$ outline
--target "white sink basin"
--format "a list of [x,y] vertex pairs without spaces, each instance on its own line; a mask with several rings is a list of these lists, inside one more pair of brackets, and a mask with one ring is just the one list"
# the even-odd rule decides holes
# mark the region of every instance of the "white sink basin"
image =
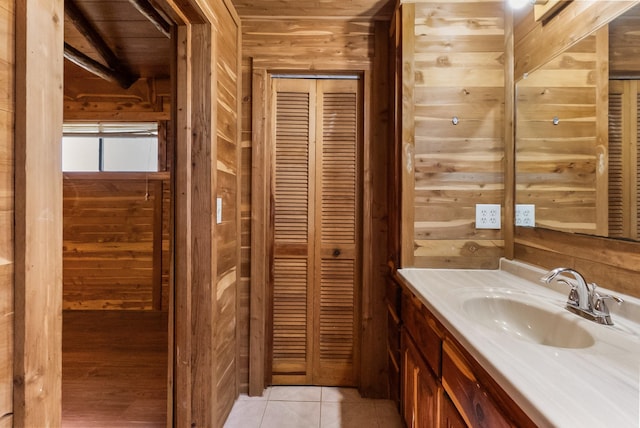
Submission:
[[548,346],[563,348],[586,348],[594,345],[595,341],[592,335],[580,325],[581,319],[563,309],[555,311],[508,296],[498,295],[471,297],[462,304],[465,314],[473,321],[491,329],[521,340]]

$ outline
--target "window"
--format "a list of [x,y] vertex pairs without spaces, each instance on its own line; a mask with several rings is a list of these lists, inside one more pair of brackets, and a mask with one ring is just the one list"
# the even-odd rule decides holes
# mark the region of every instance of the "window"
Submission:
[[158,150],[157,123],[135,123],[131,124],[119,123],[110,123],[108,124],[64,124],[63,129],[62,152],[62,171],[70,171],[97,172],[101,171],[118,172],[153,172],[158,171]]

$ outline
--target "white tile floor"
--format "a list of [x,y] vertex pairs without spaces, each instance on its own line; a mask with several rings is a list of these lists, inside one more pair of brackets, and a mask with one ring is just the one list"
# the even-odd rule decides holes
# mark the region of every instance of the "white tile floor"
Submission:
[[386,400],[362,399],[356,389],[327,387],[315,387],[276,386],[267,389],[263,397],[250,397],[243,395],[237,400],[224,427],[227,428],[390,428],[402,428],[400,417],[392,401]]

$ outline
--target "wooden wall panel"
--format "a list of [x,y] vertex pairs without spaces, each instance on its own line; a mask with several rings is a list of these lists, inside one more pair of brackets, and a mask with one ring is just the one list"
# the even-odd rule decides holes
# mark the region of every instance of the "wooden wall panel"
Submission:
[[[97,179],[86,175],[82,178],[74,178],[73,174],[66,174],[63,189],[63,309],[168,310],[161,303],[168,300],[168,276],[160,273],[168,268],[162,263],[169,258],[169,248],[168,233],[164,232],[169,215],[169,194],[162,189],[169,186],[168,180],[147,179]],[[153,252],[158,245],[163,249],[161,253]],[[145,196],[148,189],[149,197]]]
[[366,69],[370,67],[370,59],[373,54],[373,22],[363,21],[321,20],[302,20],[264,19],[266,20],[246,20],[242,22],[243,40],[243,56],[253,58],[253,67],[258,68],[304,69],[325,71],[353,69]]
[[640,2],[636,1],[622,1],[575,1],[571,2],[555,16],[546,22],[535,22],[533,16],[533,9],[530,9],[530,13],[520,17],[514,30],[515,44],[514,52],[515,60],[514,76],[516,81],[522,78],[523,74],[532,72],[584,37],[607,23],[613,18],[624,12]]
[[70,78],[65,80],[64,93],[64,121],[85,120],[93,121],[100,120],[123,121],[154,121],[170,119],[170,84],[169,79],[142,78],[137,81],[128,89],[122,89],[118,84],[106,81],[102,79],[90,77],[91,78]]
[[[603,70],[599,58],[606,62],[607,54],[606,43],[603,52],[597,53],[596,35],[592,35],[568,49],[561,55],[518,82],[517,89],[516,188],[516,204],[534,204],[536,208],[536,225],[543,227],[585,233],[606,233],[606,218],[598,224],[598,180],[606,180],[606,176],[597,170],[606,150],[606,139],[598,139],[597,93],[607,93],[606,66],[604,82],[596,77]],[[607,29],[599,31],[606,38]],[[558,124],[554,125],[553,118],[558,118]],[[599,88],[603,83],[606,87]]]
[[14,238],[13,228],[14,220],[14,191],[13,187],[14,159],[13,143],[14,139],[14,123],[15,105],[14,92],[15,72],[14,68],[15,60],[14,46],[15,40],[15,29],[14,0],[9,0],[0,4],[0,339],[0,426],[12,426],[13,402],[12,404],[13,386],[13,308]]
[[561,266],[573,268],[582,273],[589,282],[596,282],[599,286],[636,297],[640,297],[640,288],[638,284],[640,259],[637,242],[610,239],[562,232],[539,228],[516,228],[515,245],[515,257],[520,260],[549,269]]
[[624,13],[624,15],[613,20],[609,26],[609,74],[613,79],[617,76],[629,77],[630,76],[640,77],[640,57],[638,54],[640,43],[640,38],[637,33],[637,29],[640,28],[640,6],[637,6]]
[[386,348],[387,328],[385,294],[385,282],[389,269],[387,263],[390,257],[387,243],[389,227],[388,178],[388,170],[391,166],[388,155],[391,144],[390,133],[389,110],[392,103],[388,95],[390,91],[389,58],[389,22],[380,21],[375,24],[373,71],[367,75],[372,81],[370,92],[364,96],[371,100],[365,111],[365,119],[371,123],[365,134],[364,179],[364,186],[370,189],[363,203],[363,218],[370,218],[369,228],[365,228],[362,235],[363,261],[363,283],[368,285],[362,293],[362,326],[360,361],[361,373],[360,390],[363,395],[374,397],[388,397],[386,355],[371,358],[372,354],[378,353]]
[[388,20],[393,10],[394,2],[386,0],[353,0],[342,2],[307,0],[301,0],[293,2],[284,2],[280,0],[261,0],[257,2],[253,0],[233,0],[234,5],[243,19],[273,17],[294,19],[307,17],[312,14],[319,19],[340,17],[358,18],[366,17],[366,19]]
[[[412,95],[414,154],[408,161],[413,168],[414,183],[408,194],[413,193],[413,235],[403,237],[405,251],[413,249],[413,267],[432,267],[496,268],[503,251],[503,233],[499,230],[475,230],[475,204],[480,203],[502,204],[504,197],[503,173],[504,151],[503,135],[504,125],[504,2],[495,1],[463,2],[420,1],[415,3],[414,22],[404,24],[413,26],[413,43],[406,36],[402,52],[412,57],[413,79]],[[452,122],[454,117],[458,118],[457,125]],[[409,239],[413,241],[413,245],[406,244]],[[403,262],[412,261],[403,256]]]
[[238,347],[237,338],[238,286],[241,266],[240,255],[241,238],[240,229],[240,168],[241,164],[240,153],[241,148],[239,131],[240,91],[240,32],[239,23],[234,16],[235,11],[227,9],[225,2],[213,2],[214,12],[218,18],[214,36],[216,41],[215,76],[217,98],[216,103],[217,158],[216,173],[216,194],[222,205],[222,218],[220,223],[215,225],[216,253],[216,316],[214,358],[217,395],[216,404],[216,425],[222,426],[228,415],[238,394]]

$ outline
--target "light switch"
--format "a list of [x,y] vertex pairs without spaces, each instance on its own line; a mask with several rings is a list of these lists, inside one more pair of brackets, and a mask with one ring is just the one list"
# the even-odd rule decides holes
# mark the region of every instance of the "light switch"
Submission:
[[217,198],[216,209],[216,223],[218,224],[222,223],[222,198],[220,197]]

